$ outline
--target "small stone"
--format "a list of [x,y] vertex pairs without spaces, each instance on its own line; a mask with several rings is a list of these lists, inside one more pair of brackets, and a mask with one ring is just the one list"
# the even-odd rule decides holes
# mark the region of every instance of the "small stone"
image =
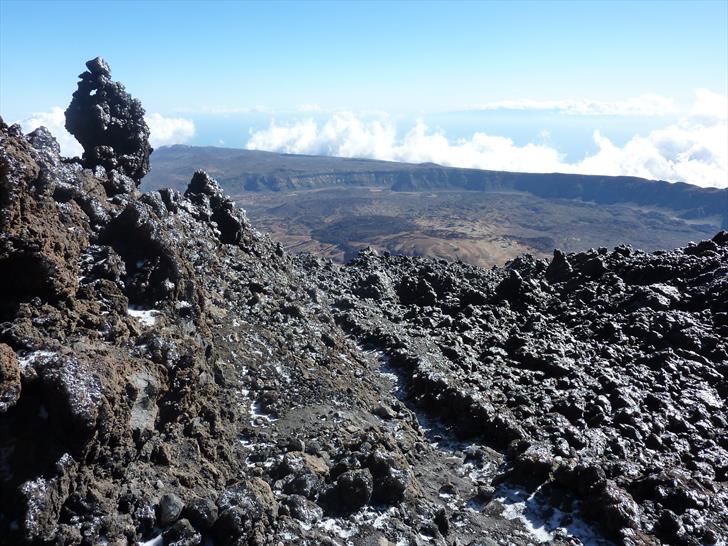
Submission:
[[159,502],[159,520],[161,525],[165,526],[177,520],[180,516],[184,507],[184,503],[178,496],[173,493],[166,493],[161,498]]

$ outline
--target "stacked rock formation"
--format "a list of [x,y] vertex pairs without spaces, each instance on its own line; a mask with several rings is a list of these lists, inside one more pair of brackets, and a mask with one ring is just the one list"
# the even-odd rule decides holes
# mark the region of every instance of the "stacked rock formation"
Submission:
[[83,167],[93,169],[99,165],[109,172],[109,180],[105,186],[113,193],[127,193],[139,184],[144,175],[149,171],[149,157],[152,151],[149,141],[149,129],[144,119],[144,110],[140,102],[129,95],[121,83],[112,81],[110,68],[102,58],[98,57],[86,63],[88,70],[78,76],[81,80],[66,113],[66,128],[84,148]]

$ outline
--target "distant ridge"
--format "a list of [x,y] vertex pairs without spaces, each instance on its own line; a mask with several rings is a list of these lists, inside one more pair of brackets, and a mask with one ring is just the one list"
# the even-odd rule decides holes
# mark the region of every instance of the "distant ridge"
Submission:
[[177,145],[156,150],[152,156],[152,169],[142,185],[147,190],[165,187],[183,188],[196,168],[204,167],[230,193],[277,191],[352,186],[386,187],[393,191],[412,192],[440,190],[495,191],[509,191],[526,192],[543,198],[560,199],[575,199],[602,204],[630,203],[640,206],[671,209],[684,219],[697,219],[718,215],[723,218],[722,225],[728,228],[728,189],[704,188],[685,183],[673,183],[626,176],[610,176],[552,173],[523,173],[447,167],[431,163],[415,164],[366,159],[286,154],[252,150]]

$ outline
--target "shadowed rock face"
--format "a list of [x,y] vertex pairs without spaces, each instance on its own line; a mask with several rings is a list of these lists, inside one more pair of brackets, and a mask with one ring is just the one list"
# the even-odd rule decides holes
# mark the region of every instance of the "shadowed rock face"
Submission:
[[[149,129],[144,119],[144,110],[140,102],[129,95],[121,83],[112,81],[110,68],[102,58],[98,57],[86,63],[88,70],[79,75],[80,80],[78,87],[66,112],[66,128],[84,147],[83,164],[89,169],[100,165],[108,171],[115,171],[119,173],[109,186],[115,189],[114,193],[126,193],[139,184],[142,178],[149,170],[149,159],[152,149],[149,143]],[[134,183],[129,184],[129,179]]]

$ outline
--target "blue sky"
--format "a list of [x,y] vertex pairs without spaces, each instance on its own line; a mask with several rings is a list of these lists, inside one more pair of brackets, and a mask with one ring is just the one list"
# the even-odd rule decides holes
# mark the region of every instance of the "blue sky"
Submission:
[[[635,137],[651,139],[652,132],[685,125],[694,111],[717,107],[719,123],[728,89],[728,1],[657,2],[269,2],[47,2],[0,0],[0,113],[6,121],[35,120],[67,105],[84,61],[100,54],[109,61],[114,76],[158,118],[158,145],[180,140],[193,144],[257,146],[296,152],[378,154],[388,159],[415,159],[423,154],[399,150],[413,131],[429,137],[444,136],[450,149],[469,142],[476,151],[493,150],[493,142],[474,138],[478,134],[512,140],[512,148],[549,147],[557,151],[556,167],[581,161],[604,149],[604,138],[623,151]],[[486,156],[448,151],[440,160],[488,167]],[[697,176],[693,169],[678,171],[665,164],[652,175]],[[521,171],[552,166],[542,158],[523,165]],[[698,175],[715,180],[724,157],[716,158],[718,169]],[[343,138],[371,140],[345,146]],[[410,145],[436,143],[410,138]]]

